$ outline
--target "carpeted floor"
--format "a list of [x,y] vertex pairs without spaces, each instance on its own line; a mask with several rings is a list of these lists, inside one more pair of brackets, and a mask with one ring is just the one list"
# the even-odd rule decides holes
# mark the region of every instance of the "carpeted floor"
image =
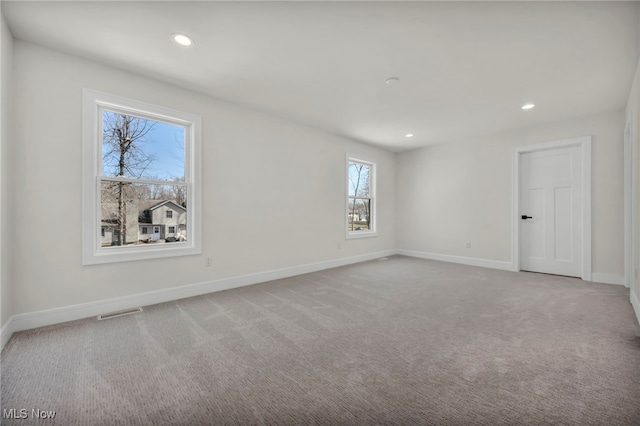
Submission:
[[640,425],[640,334],[629,300],[628,290],[620,286],[593,284],[576,279],[539,274],[507,272],[397,256],[385,261],[378,260],[144,308],[143,313],[101,321],[93,318],[15,334],[2,353],[2,409],[26,409],[30,418],[32,408],[57,411],[54,420],[4,420],[2,424],[119,425],[281,424],[286,425],[329,424],[532,425]]

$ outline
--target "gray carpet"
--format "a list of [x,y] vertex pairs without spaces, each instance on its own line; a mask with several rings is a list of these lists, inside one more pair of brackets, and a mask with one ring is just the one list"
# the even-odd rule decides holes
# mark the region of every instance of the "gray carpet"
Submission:
[[640,339],[627,288],[589,283],[576,279],[530,273],[507,272],[397,256],[388,260],[368,262],[149,307],[139,314],[101,321],[92,318],[15,334],[2,353],[2,408],[54,410],[55,420],[4,420],[2,424],[103,425],[298,424],[561,425],[640,425]]

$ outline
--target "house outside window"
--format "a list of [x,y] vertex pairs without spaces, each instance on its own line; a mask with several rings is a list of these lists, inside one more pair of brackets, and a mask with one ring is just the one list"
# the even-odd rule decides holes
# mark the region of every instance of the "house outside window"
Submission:
[[370,237],[377,236],[376,223],[375,179],[376,163],[351,155],[347,155],[347,195],[346,206],[347,232],[346,237],[351,238]]
[[169,226],[168,231],[168,233],[173,234],[175,233],[175,227],[173,226]]
[[[199,116],[92,91],[84,90],[83,106],[83,265],[195,254],[201,253],[201,166],[201,120]],[[170,226],[174,229],[171,241],[180,244],[165,244],[165,235],[159,231]],[[105,227],[111,228],[113,232],[104,232]],[[151,227],[154,231],[151,235],[147,233]]]

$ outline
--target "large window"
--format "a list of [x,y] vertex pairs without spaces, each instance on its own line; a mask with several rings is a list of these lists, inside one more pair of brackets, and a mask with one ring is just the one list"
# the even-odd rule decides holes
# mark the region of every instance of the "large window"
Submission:
[[376,206],[375,197],[375,163],[354,158],[349,156],[347,163],[347,207],[346,211],[347,219],[347,238],[374,236],[376,235],[375,221],[375,210]]
[[[84,90],[83,143],[83,264],[91,264],[201,253],[200,228],[201,221],[200,212],[200,117],[194,115],[87,90]],[[170,240],[155,230],[169,219],[178,231]],[[150,227],[154,229],[153,236],[146,233]]]

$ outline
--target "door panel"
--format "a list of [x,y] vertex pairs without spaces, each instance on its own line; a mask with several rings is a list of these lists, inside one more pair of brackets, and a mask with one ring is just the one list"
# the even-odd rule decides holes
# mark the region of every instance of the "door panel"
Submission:
[[555,254],[554,259],[557,261],[567,261],[571,262],[573,258],[572,219],[572,200],[573,196],[571,187],[560,187],[555,189],[554,234],[554,242]]
[[582,222],[581,212],[582,195],[580,147],[568,147],[520,154],[520,207],[519,218],[523,215],[533,217],[529,219],[520,219],[520,265],[523,270],[581,277],[582,245]]
[[527,216],[533,217],[522,222],[521,235],[523,240],[528,241],[528,244],[522,246],[523,255],[529,258],[545,259],[544,225],[545,225],[543,212],[544,208],[545,192],[545,188],[527,188],[527,193],[524,199],[522,211],[527,212]]

